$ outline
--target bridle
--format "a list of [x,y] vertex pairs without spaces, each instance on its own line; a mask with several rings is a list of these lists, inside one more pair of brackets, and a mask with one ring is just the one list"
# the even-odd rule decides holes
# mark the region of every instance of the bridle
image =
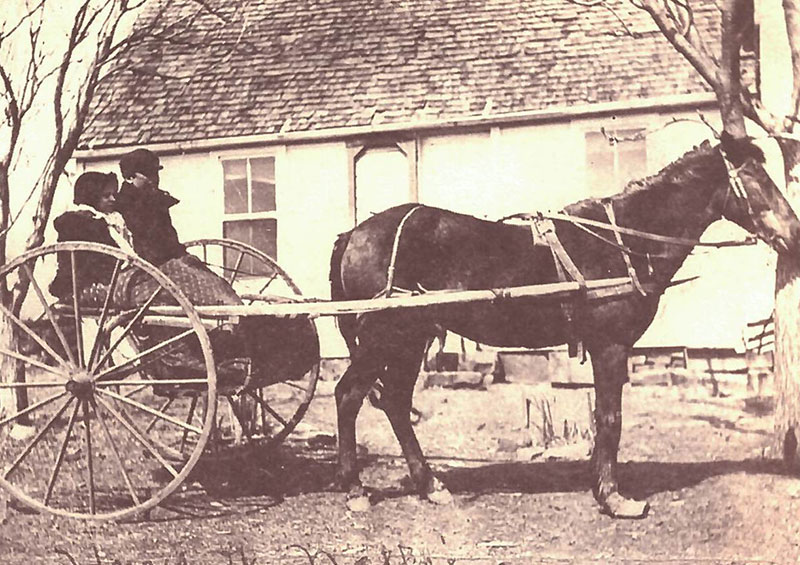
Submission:
[[748,217],[754,225],[756,224],[754,211],[739,173],[746,165],[748,161],[746,158],[739,167],[734,166],[723,147],[719,146],[719,151],[726,168],[728,176],[728,181],[727,188],[720,215],[724,216],[731,194],[732,194],[735,200],[744,205],[744,208]]

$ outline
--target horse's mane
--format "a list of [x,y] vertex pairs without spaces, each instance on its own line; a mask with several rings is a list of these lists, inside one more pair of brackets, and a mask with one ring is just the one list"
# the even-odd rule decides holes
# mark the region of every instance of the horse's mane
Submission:
[[704,141],[700,146],[696,146],[671,163],[667,165],[658,172],[642,178],[629,181],[619,196],[625,196],[646,190],[651,190],[655,188],[672,186],[678,178],[685,179],[698,176],[699,172],[709,166],[713,166],[715,161],[719,154],[709,141]]
[[628,195],[644,190],[670,186],[676,182],[685,182],[690,181],[706,168],[717,166],[717,161],[721,156],[722,150],[730,162],[737,167],[750,158],[762,163],[766,161],[763,151],[752,142],[751,138],[735,138],[724,131],[721,136],[721,144],[713,145],[707,140],[685,153],[678,159],[662,168],[659,172],[640,179],[633,180],[628,182],[620,195]]

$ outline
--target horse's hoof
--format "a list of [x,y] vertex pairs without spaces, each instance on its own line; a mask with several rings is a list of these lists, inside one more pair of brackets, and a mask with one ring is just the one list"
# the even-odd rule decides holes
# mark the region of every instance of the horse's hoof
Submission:
[[348,496],[346,503],[347,509],[352,512],[356,512],[361,513],[369,511],[371,507],[371,502],[370,504],[369,497],[365,494],[361,494],[363,495]]
[[427,499],[431,502],[438,505],[448,505],[453,502],[453,498],[450,492],[439,479],[434,478],[431,490],[427,495]]
[[351,486],[347,493],[346,502],[347,509],[353,512],[365,512],[370,509],[371,505],[367,491],[361,484]]
[[603,512],[615,518],[628,519],[640,519],[645,517],[649,511],[650,506],[648,502],[635,500],[624,497],[617,492],[612,493],[602,502]]

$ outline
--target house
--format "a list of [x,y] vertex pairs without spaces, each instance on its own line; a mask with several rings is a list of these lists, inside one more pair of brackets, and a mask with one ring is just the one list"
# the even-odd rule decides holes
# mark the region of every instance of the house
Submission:
[[[697,112],[716,124],[715,98],[698,74],[668,44],[646,14],[620,0],[611,10],[559,0],[523,2],[516,0],[311,0],[305,2],[249,1],[194,19],[172,12],[171,39],[134,52],[98,92],[95,114],[75,155],[79,169],[116,170],[119,156],[135,147],[147,147],[163,157],[162,185],[181,200],[173,216],[183,239],[226,236],[251,243],[273,255],[309,296],[327,296],[329,252],[336,235],[372,214],[400,202],[416,201],[493,219],[516,212],[558,208],[580,198],[617,193],[627,180],[653,173],[711,135]],[[643,341],[680,346],[730,347],[747,320],[762,317],[772,298],[771,255],[761,246],[692,257],[686,269],[704,273],[702,278],[668,293],[658,319]],[[696,23],[713,34],[714,2],[696,8]],[[344,352],[331,327],[325,325],[323,351],[330,356]],[[730,226],[714,226],[712,237],[730,233]],[[758,87],[757,69],[750,69],[750,81]]]

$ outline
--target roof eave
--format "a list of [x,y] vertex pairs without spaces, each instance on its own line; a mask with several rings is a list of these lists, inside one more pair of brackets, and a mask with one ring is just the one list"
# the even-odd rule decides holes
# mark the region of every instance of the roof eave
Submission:
[[308,143],[316,143],[377,135],[425,132],[468,128],[564,121],[602,115],[671,110],[714,106],[718,103],[713,93],[704,92],[689,94],[581,105],[499,114],[476,115],[440,120],[389,123],[360,126],[352,126],[302,131],[292,131],[244,136],[200,139],[147,144],[125,145],[76,150],[73,156],[78,161],[91,161],[117,157],[129,151],[133,147],[145,146],[158,154],[180,154],[266,145]]

